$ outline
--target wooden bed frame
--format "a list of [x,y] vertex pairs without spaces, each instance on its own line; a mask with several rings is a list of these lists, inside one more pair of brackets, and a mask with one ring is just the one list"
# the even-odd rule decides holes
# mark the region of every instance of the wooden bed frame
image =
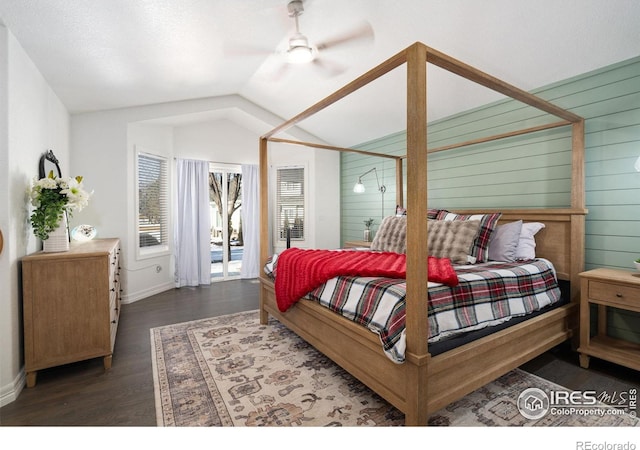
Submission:
[[[584,267],[584,219],[587,212],[584,206],[584,122],[582,118],[417,42],[298,115],[282,124],[260,138],[261,216],[261,262],[269,257],[268,142],[285,142],[323,149],[374,154],[370,152],[275,138],[276,134],[284,131],[402,64],[407,64],[407,155],[402,157],[376,154],[374,155],[396,159],[396,203],[403,206],[403,159],[407,161],[407,232],[406,359],[403,364],[395,364],[383,353],[378,335],[313,302],[303,300],[283,314],[277,308],[273,282],[263,274],[261,278],[260,310],[261,322],[266,324],[270,314],[318,349],[404,413],[406,425],[426,425],[430,414],[517,367],[575,335],[580,283],[577,275]],[[518,220],[543,222],[547,226],[536,235],[536,254],[554,262],[559,278],[570,282],[571,292],[570,303],[508,328],[436,356],[428,353],[427,289],[426,274],[427,248],[427,153],[553,128],[570,125],[572,132],[572,183],[571,204],[568,208],[518,209],[500,209],[502,223]],[[558,122],[434,149],[427,150],[426,63],[433,64],[560,118]],[[483,209],[454,211],[462,214],[498,211]],[[426,244],[411,245],[412,241]]]

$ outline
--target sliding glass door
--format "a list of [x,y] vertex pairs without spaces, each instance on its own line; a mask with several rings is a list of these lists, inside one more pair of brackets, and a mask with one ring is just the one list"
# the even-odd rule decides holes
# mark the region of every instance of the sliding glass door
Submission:
[[243,249],[243,240],[241,210],[242,206],[241,189],[242,177],[240,166],[232,165],[212,164],[209,176],[209,185],[211,212],[211,275],[212,281],[221,281],[240,277]]

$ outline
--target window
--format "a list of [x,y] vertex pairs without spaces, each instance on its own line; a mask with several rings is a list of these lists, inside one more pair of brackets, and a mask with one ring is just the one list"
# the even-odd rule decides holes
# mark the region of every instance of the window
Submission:
[[285,241],[287,237],[287,230],[290,230],[290,236],[291,240],[304,240],[305,200],[304,177],[304,167],[277,168],[277,190],[276,194],[277,222],[277,236],[279,241]]
[[167,162],[166,158],[145,153],[137,153],[137,184],[138,188],[137,197],[138,225],[137,231],[138,239],[138,254],[143,255],[168,251],[169,232],[168,189]]

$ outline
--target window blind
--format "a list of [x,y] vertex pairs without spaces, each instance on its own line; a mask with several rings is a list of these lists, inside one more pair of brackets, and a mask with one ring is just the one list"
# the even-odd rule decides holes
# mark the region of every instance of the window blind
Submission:
[[138,158],[138,224],[139,244],[140,248],[159,245],[166,246],[168,242],[168,200],[167,159],[158,156],[139,153]]
[[286,240],[288,228],[290,231],[290,238],[293,240],[304,240],[305,199],[304,178],[304,167],[277,168],[277,190],[276,194],[277,222],[277,235],[279,240]]

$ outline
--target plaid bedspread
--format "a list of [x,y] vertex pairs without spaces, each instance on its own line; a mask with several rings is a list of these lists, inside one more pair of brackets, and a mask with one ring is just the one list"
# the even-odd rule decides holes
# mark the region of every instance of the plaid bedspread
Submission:
[[[468,266],[455,266],[459,281],[458,286],[452,288],[441,284],[429,283],[428,319],[429,323],[429,342],[434,342],[466,332],[498,324],[509,320],[513,317],[525,315],[560,301],[560,292],[552,264],[543,258],[525,262],[513,263],[492,262]],[[403,363],[406,348],[405,325],[405,307],[406,285],[405,280],[385,278],[359,277],[336,277],[310,292],[306,297],[379,334],[385,354],[396,363]],[[273,277],[277,271],[277,259],[265,265],[265,272]]]

